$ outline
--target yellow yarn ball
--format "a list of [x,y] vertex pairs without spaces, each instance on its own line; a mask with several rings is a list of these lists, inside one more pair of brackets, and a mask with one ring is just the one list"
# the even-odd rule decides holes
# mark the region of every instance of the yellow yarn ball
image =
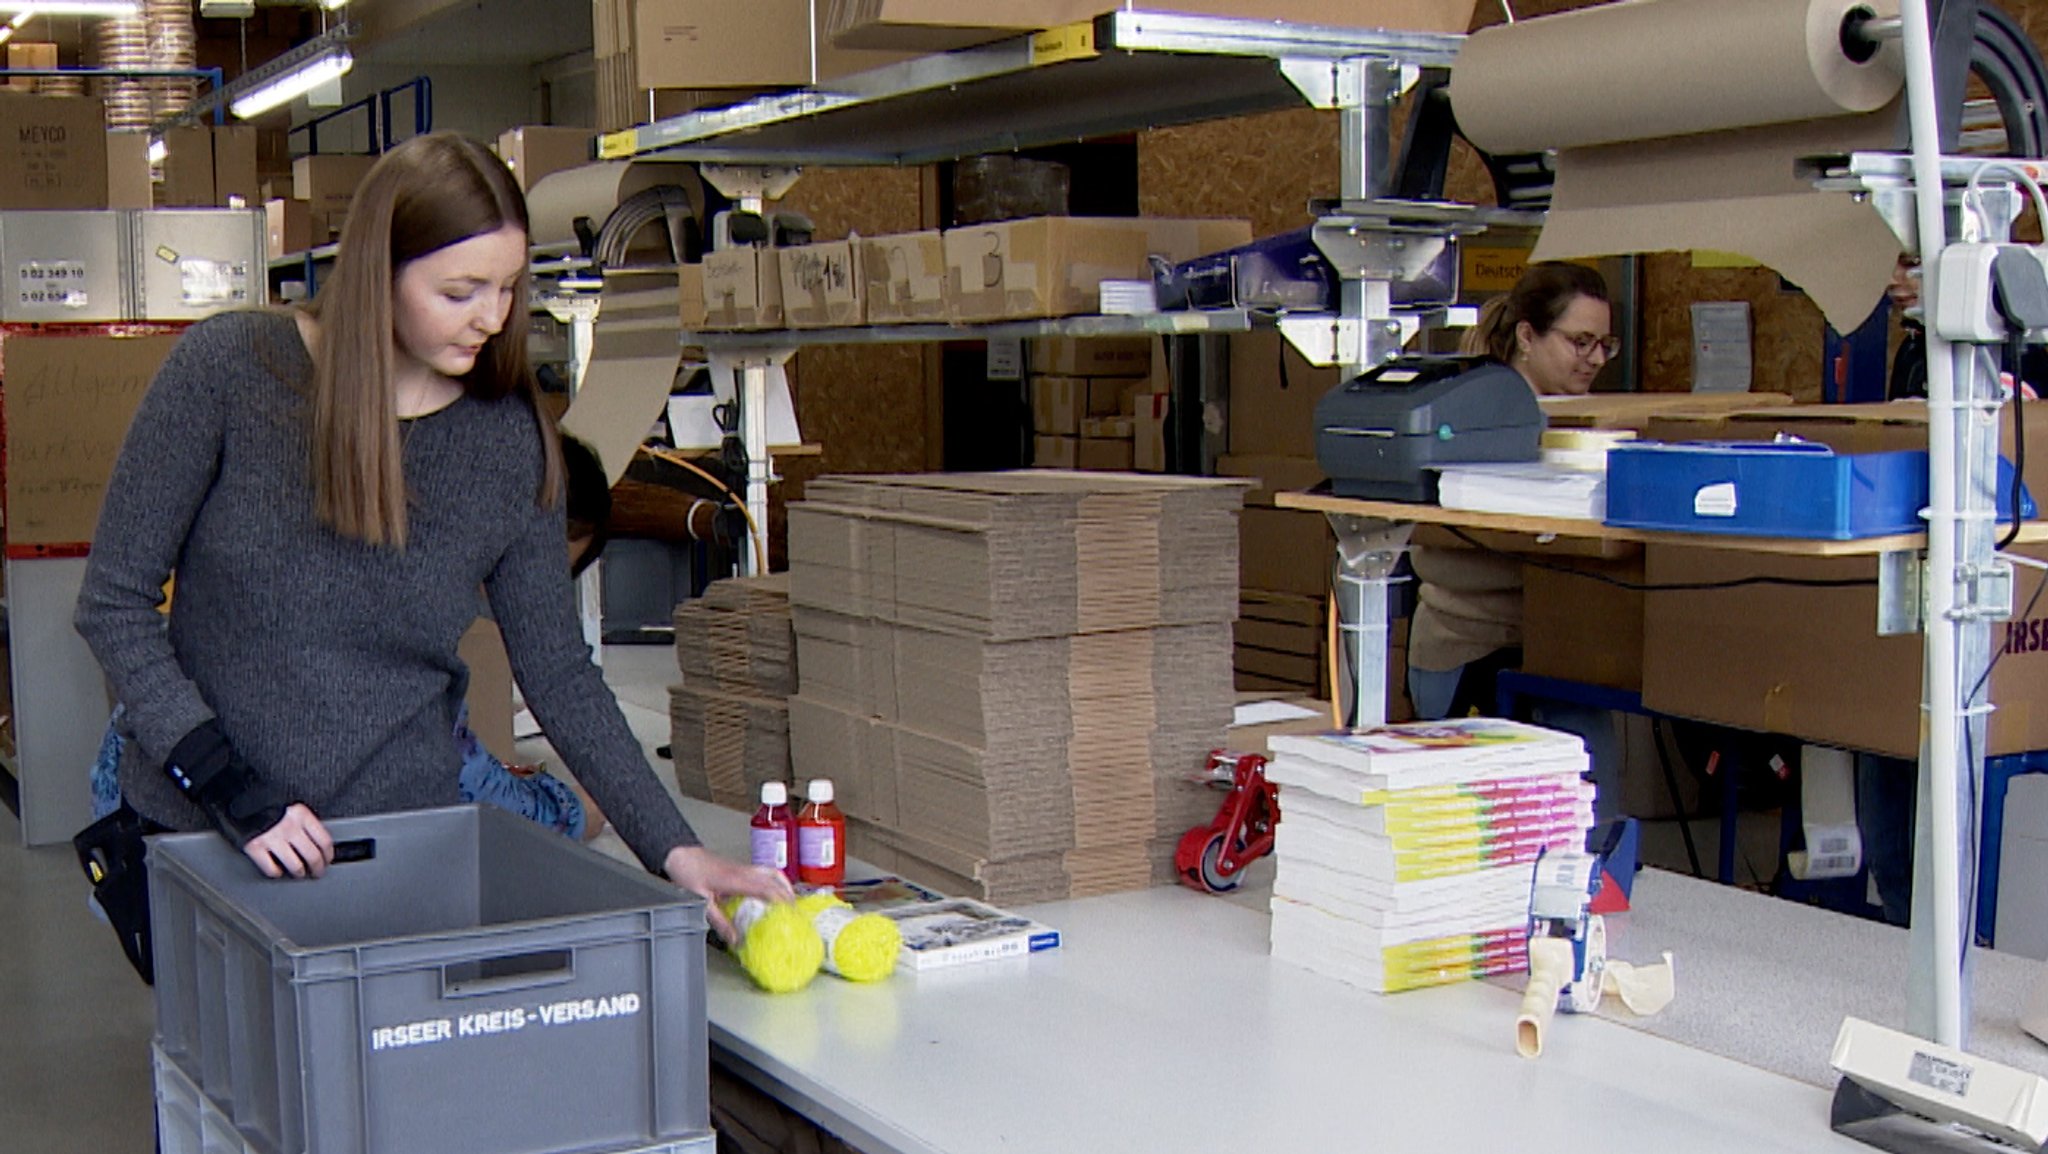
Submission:
[[824,943],[810,919],[790,903],[769,904],[737,902],[728,903],[728,912],[741,936],[733,949],[735,959],[760,988],[771,993],[787,993],[804,989],[820,970],[824,960]]
[[894,971],[901,943],[900,929],[893,920],[876,914],[850,915],[851,906],[828,890],[799,897],[796,907],[814,922],[827,944],[827,969],[850,981],[871,982],[886,978]]
[[838,973],[846,979],[857,982],[881,981],[895,971],[901,944],[901,932],[895,921],[877,914],[866,914],[855,918],[841,930],[833,945],[832,958]]
[[820,890],[800,895],[796,900],[795,906],[806,918],[815,920],[816,916],[824,910],[836,906],[848,906],[845,901],[829,890]]

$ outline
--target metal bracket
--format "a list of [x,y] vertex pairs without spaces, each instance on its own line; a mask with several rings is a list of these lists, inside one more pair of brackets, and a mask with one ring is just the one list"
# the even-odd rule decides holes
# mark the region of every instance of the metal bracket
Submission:
[[1358,57],[1335,61],[1311,58],[1283,58],[1278,62],[1281,72],[1310,106],[1321,109],[1356,109],[1372,104],[1390,106],[1421,80],[1421,66],[1374,57]]
[[1430,268],[1442,255],[1449,242],[1446,236],[1415,232],[1385,232],[1355,225],[1319,221],[1311,231],[1315,245],[1344,279],[1413,280]]
[[1910,635],[1923,629],[1925,607],[1924,555],[1917,551],[1901,551],[1884,552],[1879,558],[1877,634],[1882,637]]
[[[1341,366],[1371,367],[1393,358],[1424,327],[1423,315],[1404,313],[1378,318],[1363,319],[1320,314],[1278,317],[1276,324],[1287,341],[1309,363],[1320,367]],[[1466,310],[1438,310],[1436,314],[1452,325],[1461,320],[1470,323]]]
[[1327,515],[1337,542],[1338,562],[1341,570],[1369,580],[1383,580],[1390,576],[1406,549],[1415,526],[1413,522],[1390,522],[1382,519],[1332,513]]
[[699,166],[704,179],[723,195],[737,202],[753,200],[777,200],[786,195],[801,175],[801,169],[795,166],[707,164]]
[[2004,621],[2012,618],[2015,606],[2015,576],[2013,564],[2004,558],[1993,558],[1988,566],[1965,575],[1964,585],[1968,592],[1967,604],[1962,610],[1971,618],[1987,621]]

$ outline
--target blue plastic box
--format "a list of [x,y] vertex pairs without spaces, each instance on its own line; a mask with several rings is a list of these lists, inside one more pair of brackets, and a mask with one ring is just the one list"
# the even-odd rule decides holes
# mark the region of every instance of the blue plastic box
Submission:
[[1923,450],[1844,455],[1818,443],[1736,443],[1630,444],[1609,452],[1606,523],[1617,527],[1750,536],[1845,540],[1921,531],[1929,491],[1928,455]]

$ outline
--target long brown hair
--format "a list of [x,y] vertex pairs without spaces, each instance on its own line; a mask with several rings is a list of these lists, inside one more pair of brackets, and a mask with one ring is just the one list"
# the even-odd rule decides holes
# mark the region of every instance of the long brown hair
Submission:
[[[464,240],[511,226],[528,231],[526,201],[504,162],[475,142],[449,132],[414,137],[386,153],[371,169],[357,190],[331,275],[305,311],[319,323],[313,359],[311,462],[317,516],[341,535],[375,545],[403,548],[407,537],[407,496],[393,382],[395,276],[405,263]],[[562,493],[562,456],[555,428],[538,407],[538,386],[527,360],[525,327],[520,315],[528,296],[528,275],[522,271],[513,294],[513,313],[501,331],[489,338],[462,383],[467,394],[487,401],[521,395],[535,414],[545,462],[537,501],[550,506]]]
[[1492,298],[1483,305],[1476,325],[1468,330],[1461,341],[1461,351],[1470,354],[1484,354],[1501,363],[1511,364],[1517,351],[1516,333],[1519,324],[1526,321],[1539,336],[1548,333],[1576,297],[1584,296],[1607,304],[1610,300],[1606,283],[1599,272],[1586,266],[1563,262],[1546,262],[1529,265],[1509,293]]

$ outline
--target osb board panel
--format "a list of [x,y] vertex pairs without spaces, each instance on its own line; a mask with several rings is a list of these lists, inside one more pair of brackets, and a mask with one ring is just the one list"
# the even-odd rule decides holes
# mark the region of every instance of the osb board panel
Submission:
[[1785,287],[1777,273],[1765,268],[1695,268],[1689,253],[1657,253],[1644,257],[1644,326],[1643,389],[1689,391],[1692,377],[1691,303],[1698,301],[1747,301],[1751,307],[1753,388],[1788,393],[1804,403],[1821,400],[1821,369],[1825,323],[1819,311],[1803,293]]
[[1272,113],[1141,133],[1138,148],[1140,210],[1144,215],[1249,218],[1256,236],[1267,236],[1309,224],[1308,202],[1315,197],[1335,197],[1339,191],[1339,114],[1305,107]]

